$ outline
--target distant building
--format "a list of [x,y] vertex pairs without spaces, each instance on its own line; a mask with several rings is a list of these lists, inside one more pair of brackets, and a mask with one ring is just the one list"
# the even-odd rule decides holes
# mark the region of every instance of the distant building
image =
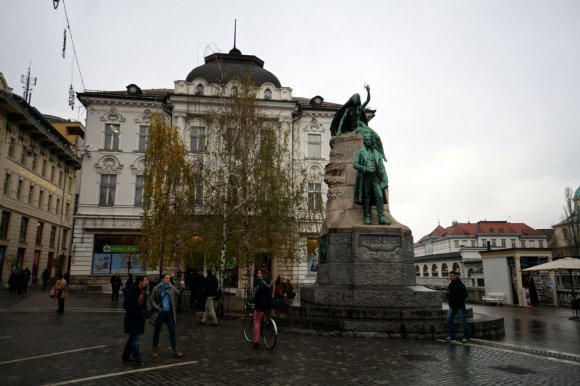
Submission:
[[580,185],[576,190],[572,198],[572,212],[568,218],[553,226],[553,241],[554,257],[576,257],[580,258]]
[[30,268],[32,281],[36,281],[46,267],[52,276],[58,272],[67,272],[71,257],[70,244],[72,232],[72,220],[76,182],[75,172],[80,168],[80,162],[71,143],[52,125],[50,121],[21,97],[12,93],[0,72],[0,166],[2,185],[0,196],[0,279],[4,284],[13,270]]
[[480,295],[474,295],[480,298],[484,292],[485,282],[482,259],[480,252],[489,250],[512,249],[533,249],[546,250],[548,245],[548,238],[545,234],[523,223],[512,223],[505,221],[482,221],[475,223],[463,223],[453,222],[450,227],[444,228],[439,225],[430,233],[422,237],[414,246],[417,284],[439,287],[447,286],[449,271],[459,271],[463,280],[468,287],[479,288]]
[[[262,60],[252,55],[244,55],[235,47],[228,53],[218,53],[207,56],[203,65],[195,67],[184,80],[175,80],[174,88],[145,90],[132,83],[123,91],[86,91],[78,94],[78,98],[87,109],[86,132],[86,155],[83,159],[81,188],[73,242],[74,262],[71,268],[71,276],[74,284],[106,285],[111,272],[128,272],[127,262],[136,257],[141,228],[144,158],[149,120],[152,112],[159,112],[166,115],[170,121],[180,129],[182,138],[191,154],[204,153],[206,128],[202,118],[219,97],[237,92],[236,79],[250,72],[257,87],[257,98],[261,109],[282,127],[291,129],[294,137],[289,156],[295,162],[303,166],[302,172],[319,178],[308,185],[308,205],[320,205],[326,197],[326,187],[323,181],[324,168],[329,158],[330,123],[340,105],[326,102],[318,95],[308,98],[294,97],[291,88],[283,86],[276,76],[264,68]],[[274,260],[268,262],[274,275],[287,275],[297,284],[312,283],[316,280],[316,271],[312,269],[318,262],[317,254],[318,226],[302,234],[303,242],[298,262],[294,264]],[[234,278],[246,276],[245,267],[238,267],[240,273],[232,272]],[[130,272],[144,272],[140,265],[132,263]],[[232,290],[243,288],[243,283],[232,281]]]

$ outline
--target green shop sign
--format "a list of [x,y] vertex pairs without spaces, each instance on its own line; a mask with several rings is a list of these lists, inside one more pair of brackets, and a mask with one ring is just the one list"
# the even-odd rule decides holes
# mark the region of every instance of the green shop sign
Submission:
[[137,253],[138,251],[138,246],[134,245],[113,245],[105,244],[103,247],[103,252],[108,253]]

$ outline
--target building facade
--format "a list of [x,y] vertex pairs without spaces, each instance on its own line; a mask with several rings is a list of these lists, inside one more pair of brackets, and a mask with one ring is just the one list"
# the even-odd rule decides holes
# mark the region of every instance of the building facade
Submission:
[[481,252],[491,250],[518,249],[527,249],[547,251],[548,245],[548,238],[545,234],[523,223],[512,223],[505,221],[482,221],[475,223],[463,223],[453,222],[450,227],[444,228],[439,225],[429,234],[422,237],[414,246],[417,284],[438,287],[445,287],[448,283],[448,276],[450,271],[460,272],[462,281],[476,292],[474,301],[479,299],[485,292],[485,275]]
[[[93,286],[106,285],[112,272],[129,273],[145,272],[136,259],[142,211],[141,204],[143,189],[144,158],[149,120],[153,112],[163,113],[172,124],[178,127],[183,141],[192,155],[204,152],[206,130],[203,117],[216,102],[217,98],[237,92],[237,79],[249,73],[257,87],[257,101],[261,110],[281,127],[290,130],[292,137],[289,158],[303,166],[302,172],[317,178],[308,184],[307,206],[321,205],[326,195],[326,188],[323,182],[324,168],[329,158],[330,123],[340,105],[326,102],[318,95],[308,98],[294,97],[291,88],[282,86],[278,78],[263,67],[264,62],[255,56],[242,54],[236,47],[228,53],[218,53],[207,56],[204,64],[193,69],[184,80],[174,81],[174,88],[145,90],[131,83],[125,91],[87,91],[78,94],[78,98],[87,109],[85,153],[82,162],[82,175],[73,244],[73,263],[71,269],[72,284]],[[301,255],[293,262],[273,261],[271,267],[274,275],[286,275],[297,285],[315,282],[316,274],[319,224],[302,235]],[[243,289],[243,283],[237,283],[236,288]]]
[[75,172],[80,168],[80,162],[67,138],[58,131],[47,118],[18,95],[13,94],[0,73],[0,169],[2,173],[2,191],[0,195],[0,279],[4,284],[13,271],[29,268],[33,282],[39,279],[44,269],[52,276],[59,272],[67,273],[71,257],[70,247],[76,180]]

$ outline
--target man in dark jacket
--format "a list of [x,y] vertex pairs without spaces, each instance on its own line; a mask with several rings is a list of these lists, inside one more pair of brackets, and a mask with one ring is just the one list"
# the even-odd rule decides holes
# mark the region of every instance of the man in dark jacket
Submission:
[[458,312],[460,316],[464,334],[462,341],[464,343],[468,343],[470,332],[469,325],[466,318],[466,312],[465,301],[468,296],[465,286],[459,278],[458,273],[452,270],[449,274],[450,282],[448,286],[448,301],[449,307],[447,319],[449,335],[446,339],[447,343],[455,339],[455,330],[453,320]]
[[205,311],[201,323],[213,326],[217,326],[218,324],[217,318],[215,310],[214,302],[218,293],[218,288],[219,284],[217,278],[213,275],[213,271],[209,268],[207,271],[207,276],[205,282],[205,294],[206,298],[205,307]]
[[140,351],[139,336],[144,333],[145,322],[149,315],[147,307],[147,290],[149,282],[147,276],[137,276],[134,284],[130,287],[124,289],[124,307],[126,311],[124,322],[124,332],[130,335],[123,351],[122,360],[125,362],[133,361],[136,365],[142,365],[143,361]]
[[117,303],[118,301],[120,288],[122,287],[122,281],[118,272],[114,272],[116,273],[111,277],[110,281],[112,288],[112,294],[111,299],[112,303]]

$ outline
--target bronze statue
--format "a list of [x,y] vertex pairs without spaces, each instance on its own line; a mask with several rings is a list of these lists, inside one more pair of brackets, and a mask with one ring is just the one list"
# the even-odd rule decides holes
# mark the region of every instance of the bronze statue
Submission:
[[381,140],[377,133],[368,126],[368,122],[365,111],[365,108],[368,104],[370,100],[370,86],[365,84],[365,88],[367,91],[367,98],[364,104],[361,105],[361,101],[360,94],[356,93],[338,110],[334,117],[330,127],[331,135],[335,136],[350,132],[358,133],[363,137],[368,133],[372,134],[374,141],[376,150],[380,152],[384,160],[386,161]]
[[353,167],[358,171],[356,181],[353,202],[363,206],[364,212],[364,222],[367,226],[371,224],[371,206],[376,205],[378,221],[378,225],[390,225],[389,221],[385,219],[384,212],[384,204],[387,203],[387,195],[384,189],[388,188],[388,179],[383,162],[383,155],[375,148],[374,137],[372,133],[366,133],[363,137],[364,146],[356,152],[353,163]]

